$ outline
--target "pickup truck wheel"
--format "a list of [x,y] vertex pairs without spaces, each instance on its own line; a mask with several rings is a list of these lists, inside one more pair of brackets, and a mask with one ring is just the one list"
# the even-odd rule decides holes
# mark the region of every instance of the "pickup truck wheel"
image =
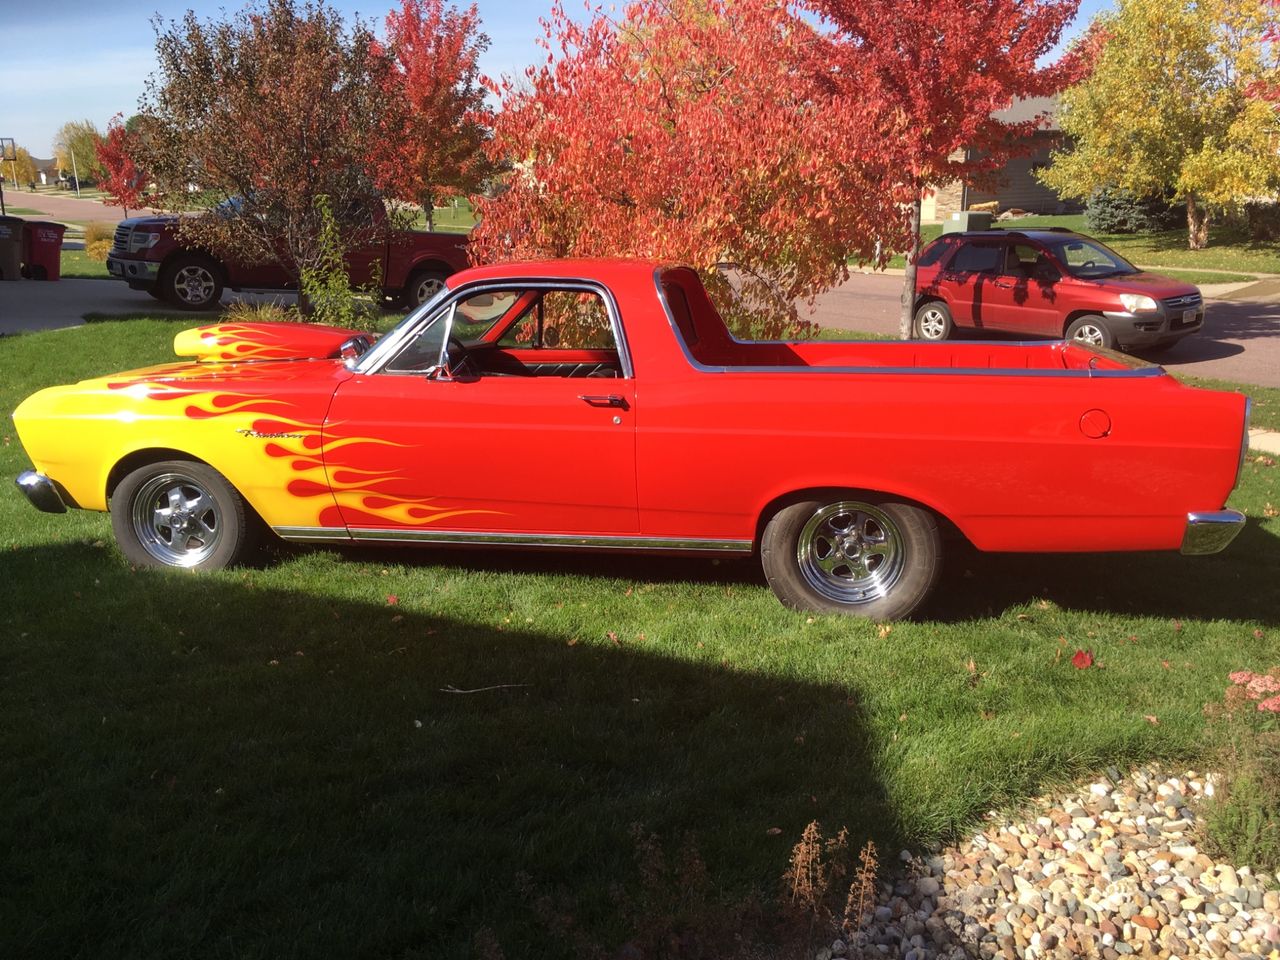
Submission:
[[931,301],[922,305],[915,314],[915,336],[919,339],[929,341],[939,341],[947,339],[951,334],[953,327],[953,322],[946,304],[941,301]]
[[176,258],[166,265],[159,282],[159,288],[163,297],[179,308],[193,311],[214,309],[219,305],[223,289],[220,269],[210,258],[197,255],[183,255]]
[[794,609],[862,616],[881,622],[909,616],[925,599],[935,583],[940,565],[940,540],[934,515],[914,505],[887,499],[853,500],[833,496],[823,499],[811,499],[789,505],[774,515],[766,526],[761,543],[762,566],[773,591],[783,604]]
[[402,305],[408,309],[415,308],[428,300],[444,287],[448,274],[438,270],[424,270],[416,271],[410,275],[402,294]]
[[1086,315],[1075,320],[1068,326],[1065,332],[1065,337],[1070,340],[1077,340],[1090,345],[1111,349],[1115,347],[1115,341],[1110,329],[1103,318],[1095,315]]
[[219,472],[204,464],[187,461],[167,461],[146,465],[128,474],[117,486],[110,503],[113,530],[123,553],[131,562],[145,566],[211,570],[224,568],[248,554],[254,539],[253,515],[239,494]]

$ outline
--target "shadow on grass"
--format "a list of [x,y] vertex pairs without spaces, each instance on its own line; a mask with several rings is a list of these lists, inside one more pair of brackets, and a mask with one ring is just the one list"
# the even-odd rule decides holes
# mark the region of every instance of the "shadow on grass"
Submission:
[[882,790],[869,769],[864,713],[846,688],[751,674],[712,660],[661,658],[632,644],[464,622],[426,612],[255,586],[255,570],[205,577],[129,570],[76,543],[0,554],[0,577],[18,601],[6,610],[0,748],[10,759],[0,791],[0,833],[9,838],[0,873],[0,956],[466,957],[477,929],[493,927],[511,957],[564,955],[532,922],[516,876],[577,892],[580,922],[606,945],[621,942],[608,890],[632,874],[632,823],[673,839],[693,831],[716,888],[734,896],[755,887],[771,895],[794,842],[809,819],[849,826],[856,841],[892,822]]
[[995,554],[976,551],[966,543],[952,543],[939,584],[925,616],[951,622],[998,616],[1007,608],[1043,598],[1064,609],[1163,618],[1252,620],[1271,627],[1280,626],[1280,604],[1276,600],[1275,585],[1280,579],[1280,540],[1251,517],[1242,532],[1221,555],[1190,557],[1168,552],[1093,554]]

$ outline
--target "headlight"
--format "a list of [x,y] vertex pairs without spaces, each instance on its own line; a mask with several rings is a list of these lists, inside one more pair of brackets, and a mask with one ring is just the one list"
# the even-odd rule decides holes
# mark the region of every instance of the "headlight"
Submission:
[[157,232],[143,232],[135,230],[130,233],[128,246],[129,252],[137,252],[153,248],[159,241],[161,234]]
[[1155,312],[1158,308],[1156,301],[1148,296],[1136,294],[1122,293],[1119,298],[1126,310],[1131,313]]

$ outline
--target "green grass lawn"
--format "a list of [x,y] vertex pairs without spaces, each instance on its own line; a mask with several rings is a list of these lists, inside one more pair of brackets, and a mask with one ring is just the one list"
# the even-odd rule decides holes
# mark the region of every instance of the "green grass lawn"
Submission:
[[[0,484],[0,643],[4,696],[0,701],[0,834],[7,838],[0,884],[0,957],[468,957],[476,931],[491,927],[509,957],[567,957],[580,951],[541,930],[523,888],[549,894],[610,956],[630,933],[609,890],[633,879],[633,823],[673,843],[695,837],[716,896],[737,900],[754,889],[769,897],[806,822],[879,840],[884,854],[961,831],[978,815],[1104,765],[1201,756],[1204,703],[1220,698],[1232,669],[1265,669],[1279,659],[1280,519],[1264,515],[1280,498],[1280,468],[1250,460],[1233,501],[1251,520],[1224,555],[987,556],[952,548],[938,593],[922,621],[882,628],[868,622],[793,614],[776,603],[754,562],[484,553],[281,549],[264,565],[206,576],[130,569],[116,549],[104,514],[37,514],[10,483]],[[141,319],[0,339],[0,409],[8,411],[37,387],[168,359],[178,322]],[[0,474],[11,477],[28,464],[10,426],[0,451]],[[1069,662],[1076,648],[1092,649],[1100,667],[1077,671]]]
[[105,262],[90,258],[84,250],[72,250],[62,249],[61,254],[61,277],[68,279],[109,279]]
[[28,208],[18,207],[7,204],[5,214],[11,216],[38,218],[46,216],[40,211]]

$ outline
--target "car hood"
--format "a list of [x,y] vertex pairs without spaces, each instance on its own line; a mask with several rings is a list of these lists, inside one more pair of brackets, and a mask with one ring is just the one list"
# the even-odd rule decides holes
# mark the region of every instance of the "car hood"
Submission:
[[377,335],[351,329],[302,323],[231,323],[208,325],[185,330],[176,335],[173,348],[178,356],[191,357],[204,362],[301,359],[335,359],[341,356],[341,346],[351,339],[364,338],[366,348]]
[[1106,278],[1096,281],[1100,285],[1120,293],[1135,293],[1149,296],[1157,300],[1199,294],[1199,288],[1192,284],[1152,272],[1142,271],[1135,274]]

